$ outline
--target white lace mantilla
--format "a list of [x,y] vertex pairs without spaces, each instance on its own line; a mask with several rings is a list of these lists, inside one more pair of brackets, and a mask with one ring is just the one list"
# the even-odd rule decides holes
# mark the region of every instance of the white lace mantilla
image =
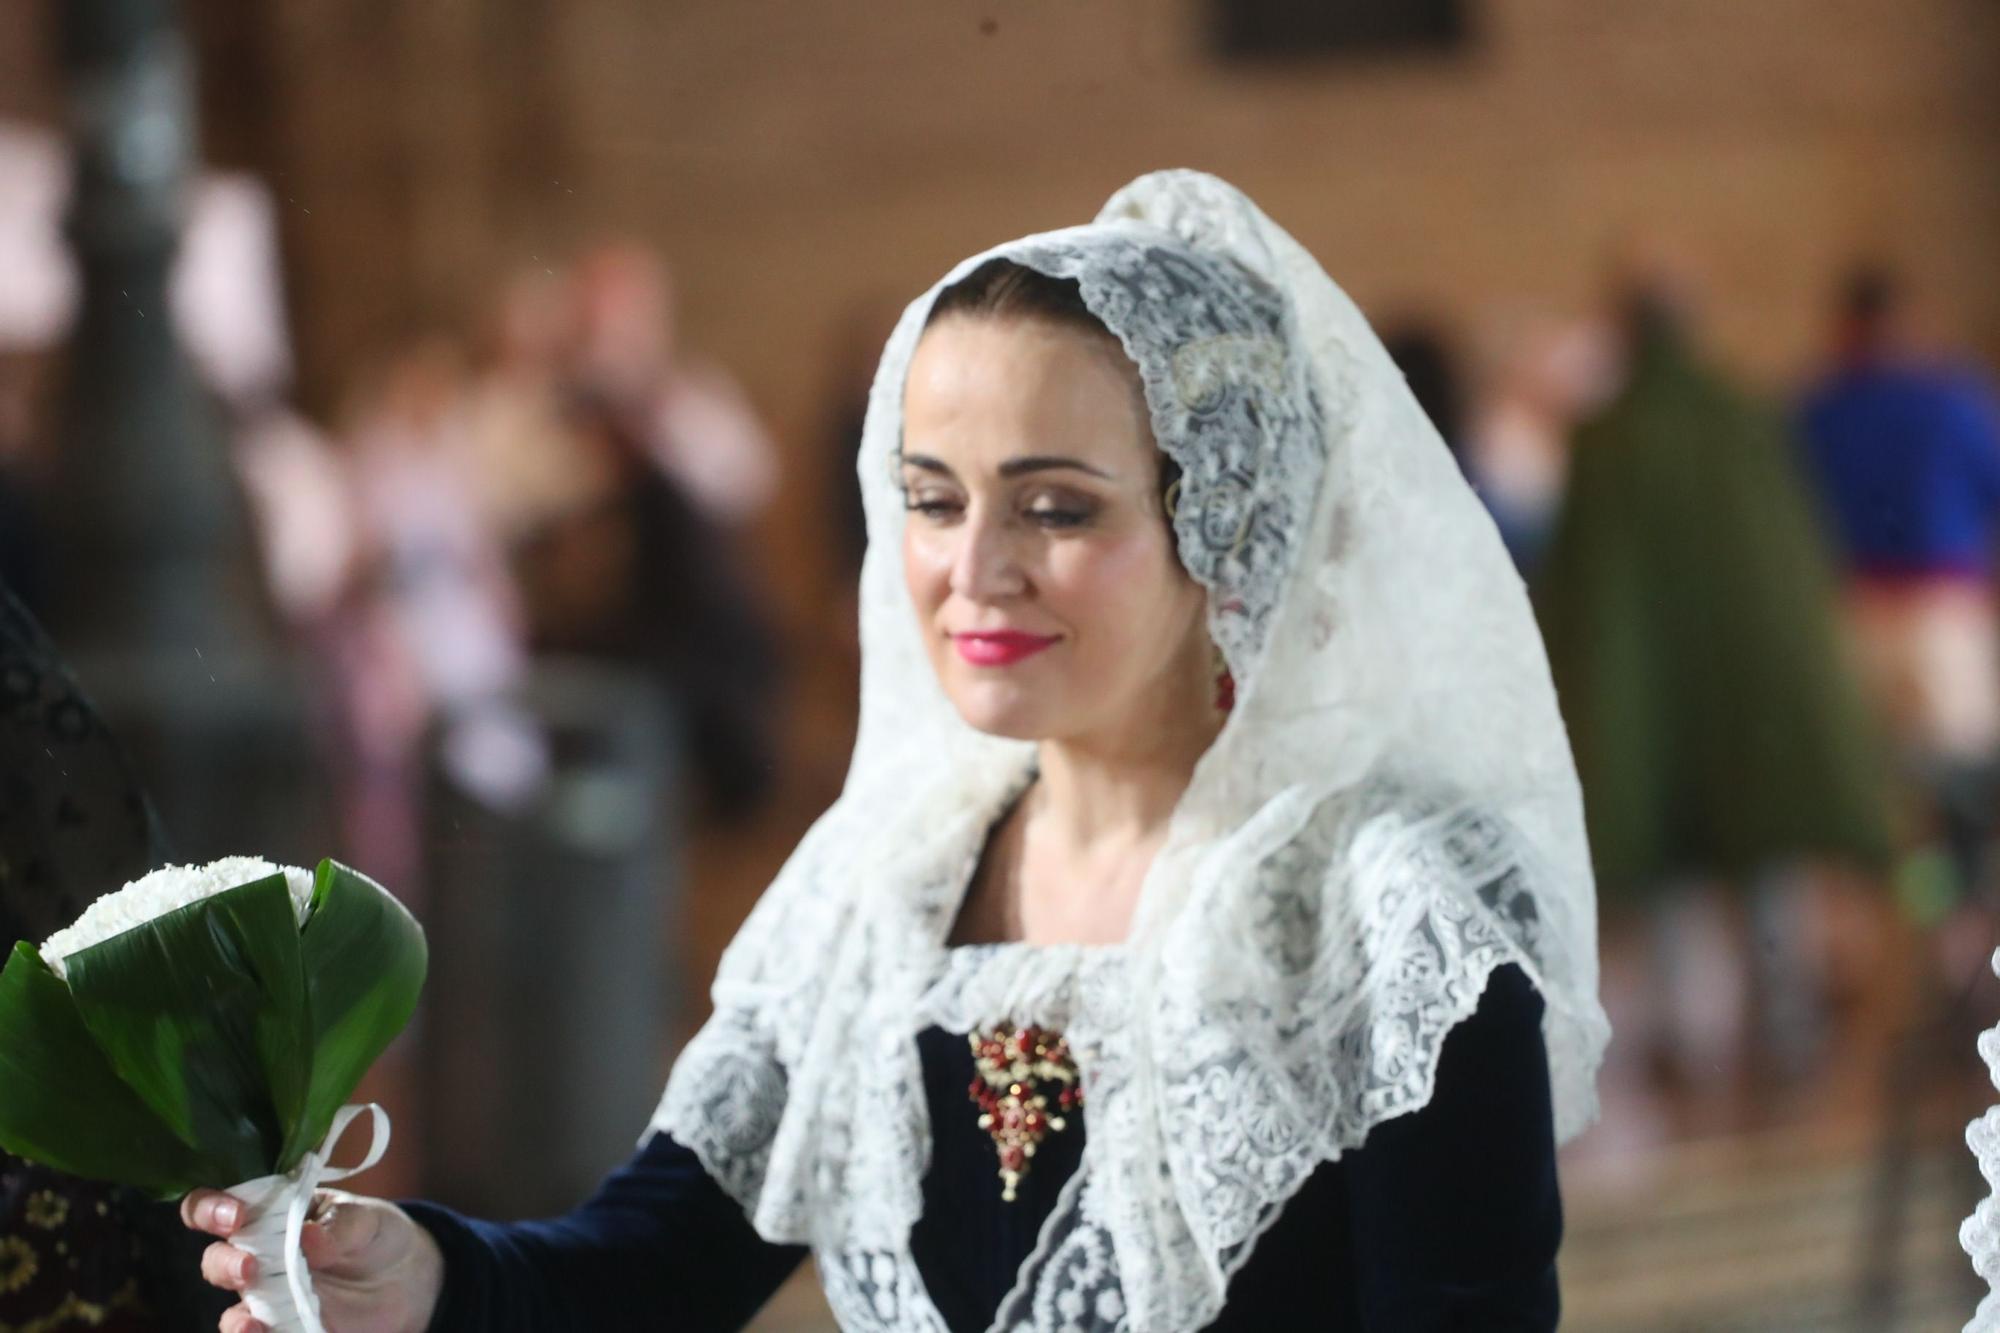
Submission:
[[[1962,1224],[1959,1238],[1977,1273],[1988,1283],[1988,1291],[1963,1333],[2000,1333],[2000,1106],[1995,1106],[1969,1124],[1965,1136],[1991,1192]],[[1981,1033],[1977,1045],[1996,1087],[2000,1087],[2000,1025]],[[1991,959],[1991,967],[2000,975],[2000,950]]]
[[812,1245],[834,1310],[847,1330],[942,1330],[907,1248],[932,1144],[915,1035],[932,1021],[954,1030],[1026,1021],[1064,1031],[1084,1082],[1089,1125],[1082,1158],[993,1328],[1181,1333],[1213,1321],[1232,1276],[1314,1167],[1361,1143],[1374,1125],[1427,1103],[1445,1034],[1474,1009],[1494,967],[1517,962],[1542,993],[1558,1135],[1569,1137],[1595,1115],[1594,1074],[1609,1032],[1596,999],[1595,908],[1575,775],[1526,597],[1492,526],[1365,321],[1305,252],[1229,186],[1191,172],[1146,176],[1115,196],[1095,225],[1028,238],[964,262],[939,287],[998,256],[1073,280],[1140,369],[1158,443],[1183,469],[1175,526],[1181,561],[1209,590],[1209,626],[1237,677],[1237,706],[1192,778],[1143,886],[1130,938],[1119,948],[943,947],[990,827],[1033,774],[1034,747],[978,734],[957,718],[932,675],[900,577],[902,500],[893,476],[904,372],[938,287],[911,305],[890,341],[873,392],[860,463],[871,540],[862,578],[863,694],[860,734],[844,794],[809,833],[727,951],[714,987],[715,1014],[678,1061],[654,1124],[690,1146],[768,1240]]

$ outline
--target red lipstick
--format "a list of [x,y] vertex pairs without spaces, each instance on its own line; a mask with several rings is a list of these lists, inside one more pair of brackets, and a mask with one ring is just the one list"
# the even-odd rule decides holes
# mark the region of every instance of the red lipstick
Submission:
[[1058,636],[1042,636],[1015,631],[960,632],[951,636],[960,656],[971,665],[986,667],[1008,666],[1026,659],[1058,642]]

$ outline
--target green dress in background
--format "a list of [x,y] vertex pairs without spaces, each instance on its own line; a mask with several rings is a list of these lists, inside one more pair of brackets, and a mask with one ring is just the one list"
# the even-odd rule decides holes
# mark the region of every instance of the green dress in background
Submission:
[[1575,748],[1601,892],[1608,904],[1634,901],[1685,875],[1744,878],[1795,856],[1835,856],[1883,866],[1892,854],[1885,760],[1840,639],[1831,567],[1779,421],[1700,363],[1679,336],[1663,328],[1640,338],[1627,385],[1606,410],[1576,431],[1566,503],[1535,589],[1562,710]]

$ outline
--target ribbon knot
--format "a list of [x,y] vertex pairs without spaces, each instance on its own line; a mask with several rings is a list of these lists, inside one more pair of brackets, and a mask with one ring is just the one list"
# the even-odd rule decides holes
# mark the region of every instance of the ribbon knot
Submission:
[[[258,1278],[243,1292],[243,1300],[252,1315],[274,1333],[326,1333],[319,1317],[319,1304],[302,1251],[302,1231],[318,1187],[355,1176],[381,1161],[390,1140],[390,1120],[380,1104],[346,1105],[337,1112],[325,1138],[317,1148],[306,1152],[291,1172],[261,1177],[229,1188],[245,1209],[244,1221],[229,1242],[256,1258]],[[371,1116],[371,1145],[360,1163],[345,1168],[330,1166],[333,1150],[353,1121],[365,1111]]]

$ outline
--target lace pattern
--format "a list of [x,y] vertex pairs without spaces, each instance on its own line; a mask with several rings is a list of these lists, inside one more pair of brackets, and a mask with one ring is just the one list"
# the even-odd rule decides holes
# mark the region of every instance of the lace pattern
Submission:
[[[1963,1333],[2000,1333],[2000,1105],[1969,1123],[1965,1136],[1991,1192],[1961,1225],[1959,1239],[1979,1276],[1987,1282],[1989,1288]],[[1977,1045],[1996,1087],[2000,1087],[2000,1025],[1981,1033]],[[2000,950],[1990,960],[1995,973],[2000,975]]]
[[1238,677],[1250,674],[1275,607],[1281,580],[1320,474],[1330,430],[1305,366],[1288,351],[1297,341],[1288,306],[1278,292],[1222,254],[1198,252],[1134,227],[1131,234],[1094,235],[1085,247],[1058,240],[1017,247],[1008,257],[1050,276],[1076,280],[1088,306],[1117,335],[1140,372],[1156,438],[1183,474],[1173,526],[1182,563],[1211,593],[1210,631]]
[[1114,949],[943,948],[989,826],[1032,775],[1033,747],[978,734],[959,720],[932,676],[899,573],[902,502],[893,477],[904,373],[937,288],[911,305],[889,341],[872,396],[860,463],[871,540],[862,578],[863,716],[845,791],[790,860],[726,954],[714,990],[716,1013],[677,1063],[654,1124],[691,1146],[768,1239],[812,1244],[844,1328],[926,1330],[941,1327],[907,1251],[931,1143],[915,1034],[930,1021],[959,1030],[1003,1020],[1062,1028],[1076,1057],[1090,1110],[1083,1160],[994,1324],[997,1330],[1196,1330],[1220,1310],[1228,1280],[1313,1169],[1429,1099],[1444,1035],[1475,1008],[1493,967],[1517,962],[1540,989],[1559,1135],[1575,1134],[1595,1115],[1594,1076],[1609,1031],[1596,999],[1595,908],[1573,766],[1524,592],[1487,518],[1364,320],[1306,253],[1239,194],[1214,178],[1174,171],[1143,178],[1115,196],[1095,225],[1030,238],[966,260],[944,283],[999,255],[1071,278],[1138,365],[1158,442],[1183,468],[1174,528],[1182,561],[1209,588],[1209,624],[1238,681],[1236,710],[1197,768],[1143,886],[1129,941]]
[[[939,1328],[906,1242],[918,1208],[907,1205],[882,1227],[866,1226],[858,1211],[905,1159],[921,1182],[931,1132],[914,1058],[915,1032],[932,1023],[960,1032],[991,1022],[1032,1023],[1065,1031],[1084,1077],[1092,1128],[1073,1189],[1067,1190],[995,1329],[1197,1328],[1219,1313],[1225,1284],[1312,1169],[1362,1142],[1371,1126],[1427,1102],[1445,1035],[1475,1009],[1493,967],[1515,962],[1541,984],[1560,960],[1505,826],[1461,807],[1417,798],[1403,783],[1381,780],[1330,801],[1264,861],[1248,895],[1214,895],[1186,915],[1163,954],[1170,977],[1159,1009],[1134,1013],[1134,954],[1121,947],[994,945],[944,949],[934,938],[914,942],[904,980],[874,1004],[838,1010],[898,1034],[910,1060],[905,1078],[856,1079],[858,1117],[822,1116],[822,1131],[839,1124],[848,1170],[819,1178],[822,1211],[849,1179],[865,1182],[847,1196],[850,1229],[817,1239],[804,1223],[782,1238],[813,1241],[834,1309],[847,1329]],[[674,1081],[700,1100],[664,1107],[662,1124],[693,1146],[726,1189],[754,1210],[786,1116],[786,1088],[777,1063],[743,1013],[711,1023],[683,1056]],[[1140,1047],[1179,1053],[1157,1062],[1158,1106],[1148,1106],[1134,1053]],[[1152,1237],[1131,1259],[1120,1256],[1119,1236]],[[886,1113],[900,1129],[854,1134]],[[903,1053],[883,1045],[872,1057],[904,1068]],[[1215,950],[1213,940],[1241,934],[1237,951]],[[1158,1155],[1128,1150],[1133,1141],[1151,1142]]]

